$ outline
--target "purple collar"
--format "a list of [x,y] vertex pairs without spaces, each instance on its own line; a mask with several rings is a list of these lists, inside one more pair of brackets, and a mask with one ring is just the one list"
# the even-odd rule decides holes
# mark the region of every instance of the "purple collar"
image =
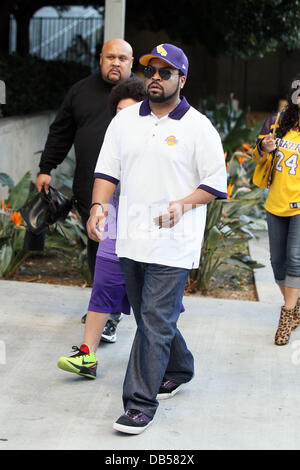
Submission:
[[[181,101],[180,102],[175,109],[174,109],[170,112],[168,116],[172,119],[176,120],[180,120],[184,115],[190,108],[190,106],[185,97],[182,97]],[[141,104],[139,112],[140,117],[141,116],[146,116],[150,114],[151,114],[151,109],[149,103],[149,98],[146,98]]]

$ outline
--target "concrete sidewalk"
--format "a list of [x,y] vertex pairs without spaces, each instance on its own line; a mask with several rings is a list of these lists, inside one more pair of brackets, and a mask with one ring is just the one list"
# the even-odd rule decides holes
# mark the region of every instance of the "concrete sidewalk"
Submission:
[[281,299],[270,273],[266,238],[263,236],[250,245],[253,258],[266,263],[266,268],[257,271],[256,276],[260,302],[245,302],[217,299],[184,297],[186,311],[181,317],[179,325],[195,357],[196,375],[190,385],[172,399],[161,402],[153,424],[147,431],[137,436],[123,435],[112,430],[113,421],[123,412],[121,398],[122,384],[135,327],[133,316],[124,318],[119,327],[117,344],[101,344],[97,355],[100,363],[97,380],[93,381],[60,371],[56,366],[58,356],[71,353],[71,346],[81,343],[84,328],[80,321],[89,300],[90,290],[82,288],[0,281],[1,304],[0,309],[0,450],[39,449],[169,450],[208,449],[300,449],[300,436],[297,423],[300,412],[300,329],[295,331],[288,346],[276,347],[273,342],[279,314]]

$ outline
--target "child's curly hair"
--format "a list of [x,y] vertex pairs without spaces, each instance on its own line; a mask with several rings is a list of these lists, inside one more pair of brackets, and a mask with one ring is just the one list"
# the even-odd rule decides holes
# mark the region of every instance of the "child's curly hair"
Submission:
[[109,104],[112,114],[114,115],[116,114],[117,106],[120,100],[130,98],[138,102],[144,100],[146,96],[145,84],[144,80],[138,77],[133,77],[127,79],[119,84],[113,87],[109,97]]

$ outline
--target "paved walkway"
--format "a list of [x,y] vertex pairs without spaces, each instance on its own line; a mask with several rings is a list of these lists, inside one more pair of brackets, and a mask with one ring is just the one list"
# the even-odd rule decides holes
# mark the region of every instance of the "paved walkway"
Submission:
[[300,436],[298,422],[300,411],[300,330],[294,332],[289,346],[275,347],[273,341],[281,300],[270,271],[266,236],[250,243],[253,258],[266,263],[266,268],[257,271],[256,280],[260,302],[184,297],[186,312],[181,316],[180,327],[195,357],[196,376],[189,386],[172,399],[161,402],[153,425],[140,436],[123,435],[112,430],[112,423],[122,412],[121,392],[124,373],[135,328],[132,315],[123,319],[119,327],[118,341],[115,345],[102,344],[97,352],[100,365],[97,380],[91,381],[59,370],[56,365],[59,355],[71,353],[71,345],[81,343],[83,329],[80,320],[89,300],[90,290],[82,288],[0,281],[0,449],[84,449],[125,450],[252,449],[300,449]]

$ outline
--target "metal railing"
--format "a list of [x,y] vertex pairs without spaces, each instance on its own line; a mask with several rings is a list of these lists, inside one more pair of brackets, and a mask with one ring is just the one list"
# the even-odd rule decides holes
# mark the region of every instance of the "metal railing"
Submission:
[[[60,18],[45,17],[41,18],[32,18],[30,22],[30,54],[49,60],[53,60],[57,59],[69,61],[73,60],[90,66],[94,70],[97,66],[99,59],[96,55],[99,49],[99,46],[102,40],[103,30],[103,19],[100,17],[78,18],[71,17],[69,18]],[[11,38],[10,51],[14,52],[16,41],[16,21],[11,17]]]

